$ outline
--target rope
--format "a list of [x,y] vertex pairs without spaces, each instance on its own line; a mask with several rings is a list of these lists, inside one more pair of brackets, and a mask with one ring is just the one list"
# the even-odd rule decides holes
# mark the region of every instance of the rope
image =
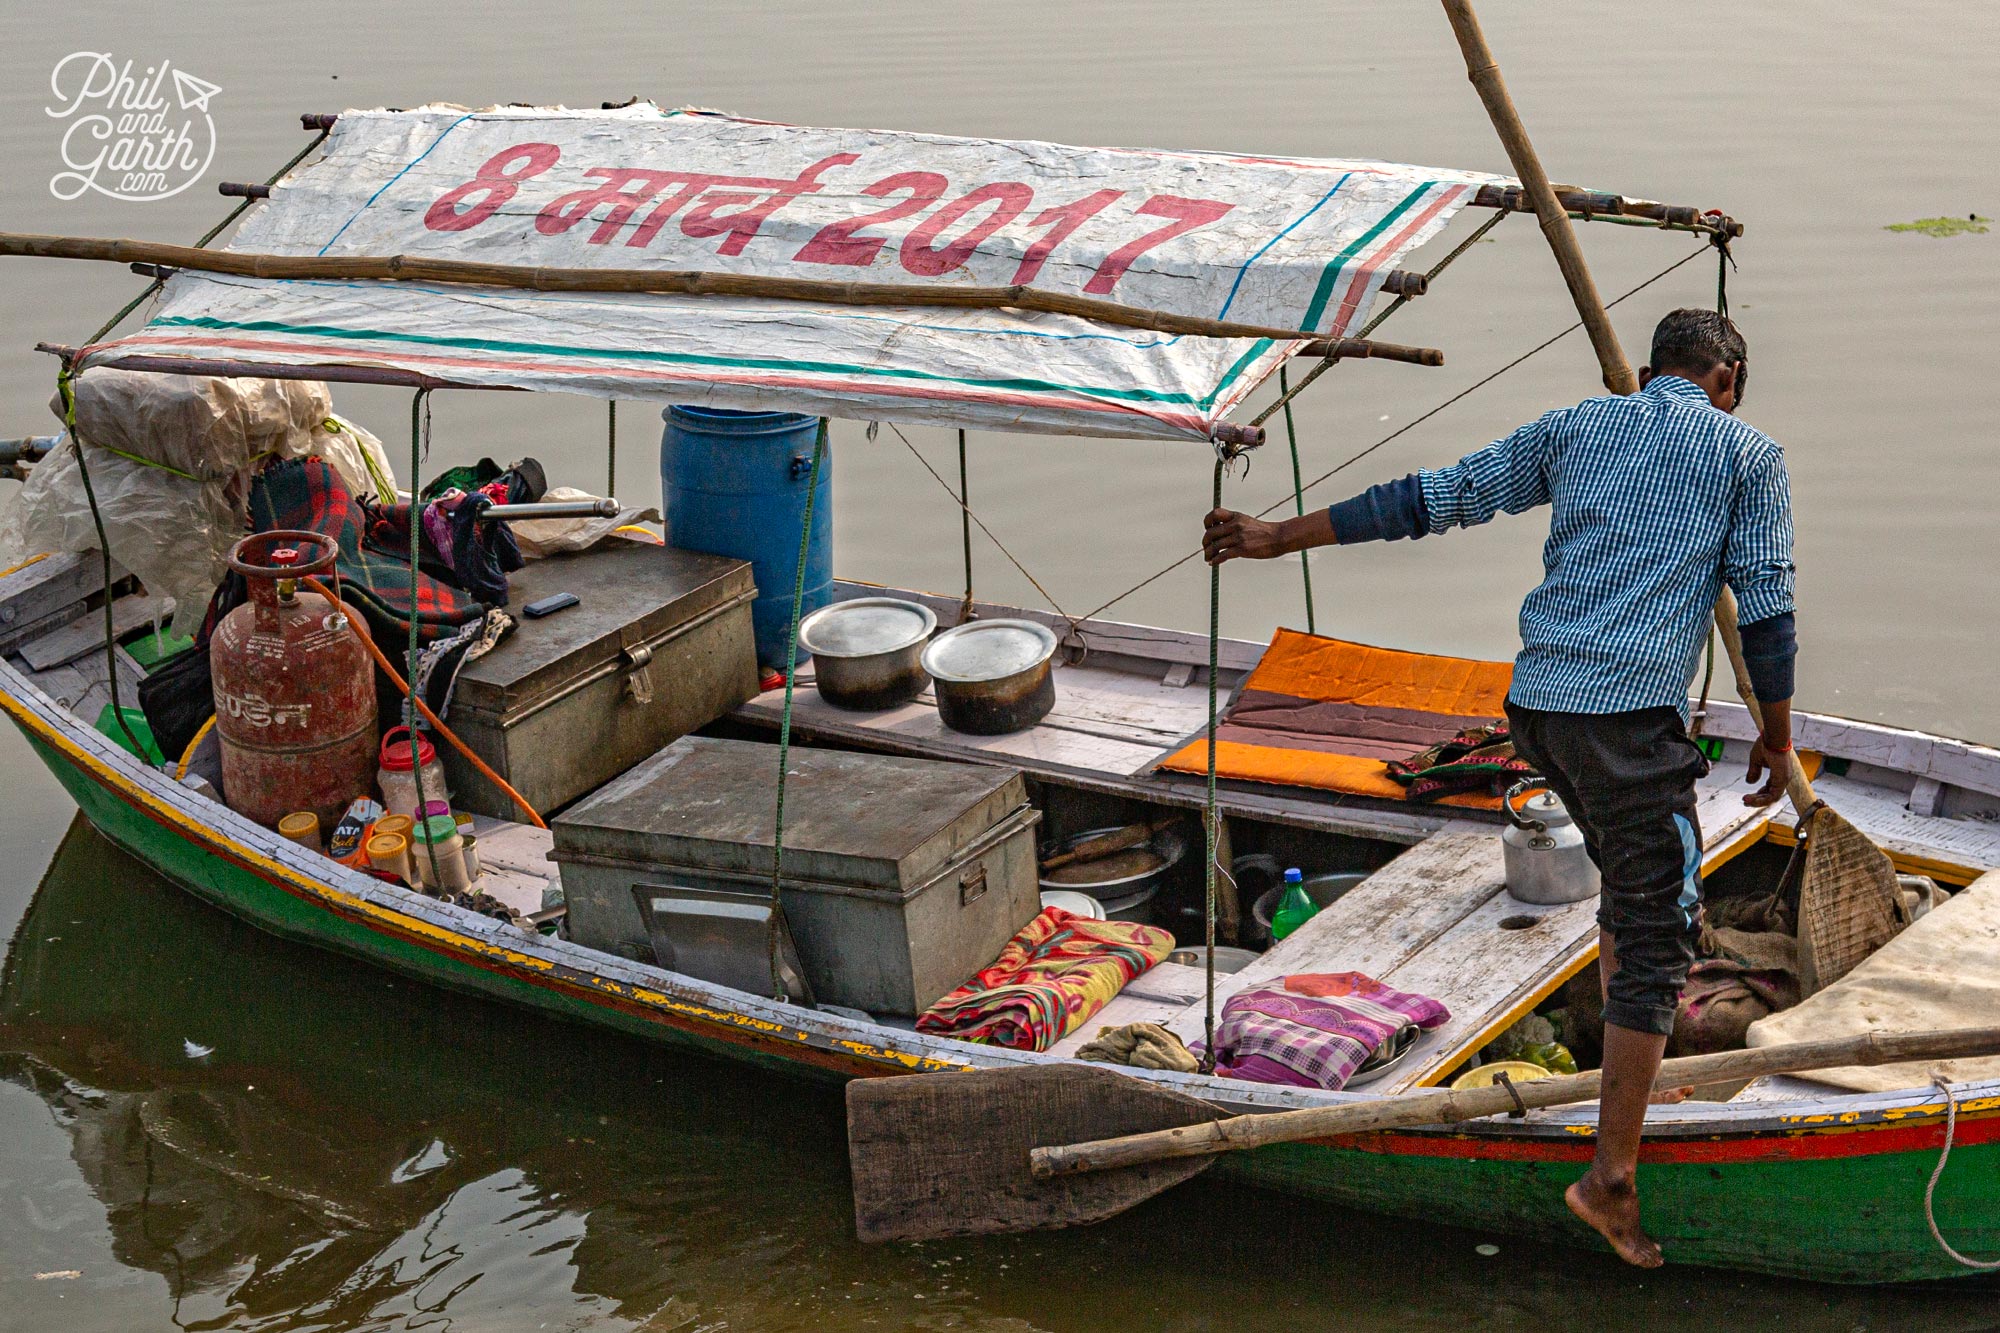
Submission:
[[[84,343],[85,347],[95,345],[128,316],[163,287],[165,279],[156,277],[134,298],[119,310]],[[221,221],[195,241],[195,248],[204,248],[241,215],[255,200],[246,198]],[[322,144],[328,136],[328,131],[322,130],[308,146],[285,164],[264,183],[273,186],[288,172]]]
[[[1582,327],[1580,320],[1532,348],[1306,484],[1300,493],[1311,490],[1489,384]],[[1092,619],[1201,554],[1198,547],[1080,617],[1084,622]],[[1606,309],[1612,308],[1663,279],[1705,252],[1705,245],[1606,303]],[[1260,511],[1256,516],[1265,517],[1282,505],[1282,499]],[[1303,382],[1292,391],[1294,396],[1305,386]]]
[[1962,1254],[1944,1239],[1935,1216],[1934,1197],[1937,1186],[1948,1162],[1954,1144],[1957,1107],[1955,1092],[1951,1084],[1938,1073],[1933,1071],[1932,1082],[1945,1098],[1947,1110],[1945,1138],[1937,1164],[1930,1176],[1924,1194],[1924,1211],[1930,1234],[1944,1253],[1962,1266],[1977,1270],[2000,1270],[2000,1259],[1976,1260]]
[[76,433],[75,418],[74,371],[65,364],[58,374],[59,393],[64,407],[64,422],[76,456],[100,551],[103,586],[102,613],[105,639],[106,682],[110,693],[113,715],[132,752],[144,764],[148,753],[128,724],[120,698],[114,615],[113,569],[107,534],[80,438]]
[[419,483],[421,463],[427,455],[431,421],[428,389],[418,389],[413,397],[411,411],[411,456],[408,519],[410,609],[408,618],[405,678],[408,704],[404,720],[408,730],[411,762],[417,797],[417,814],[413,831],[424,830],[423,842],[430,870],[429,884],[442,896],[444,891],[437,864],[435,843],[429,838],[425,815],[427,799],[424,789],[423,767],[418,750],[419,701],[416,683],[419,652],[417,618],[419,558],[423,535],[421,489]]
[[974,595],[967,448],[967,431],[961,428],[957,432],[958,455],[960,478],[959,502],[961,509],[961,520],[964,574],[964,592],[957,623],[963,624],[971,619]]
[[[1204,1047],[1198,1072],[1211,1073],[1215,1064],[1215,956],[1217,909],[1217,862],[1220,840],[1217,788],[1217,735],[1219,699],[1220,564],[1211,565],[1208,648],[1208,687],[1206,737],[1206,778],[1204,812],[1204,915],[1205,937]],[[1233,456],[1219,448],[1213,476],[1212,508],[1221,508],[1224,476]]]
[[1080,633],[1080,621],[1089,617],[1070,616],[1044,586],[1000,540],[988,526],[950,486],[948,482],[928,461],[893,421],[886,423],[917,460],[940,486],[959,506],[965,518],[978,527],[1045,600],[1050,608],[1067,622],[1072,633]]
[[[1302,477],[1300,458],[1294,419],[1287,390],[1287,371],[1282,365],[1279,370],[1279,382],[1283,412],[1287,434],[1294,482],[1295,509],[1298,516],[1303,517],[1304,513]],[[1309,551],[1301,550],[1300,555],[1307,633],[1316,634],[1315,612],[1311,576]]]
[[784,702],[778,744],[779,768],[776,789],[772,864],[768,922],[768,952],[774,999],[783,1003],[790,998],[783,979],[780,962],[781,876],[786,785],[792,726],[799,623],[816,496],[828,437],[828,419],[822,416],[818,426],[800,538],[787,643]]
[[[1508,210],[1498,210],[1425,274],[1426,282],[1437,276],[1508,216]],[[1297,388],[1285,393],[1250,422],[1254,426],[1261,426],[1280,408],[1289,408],[1289,402],[1340,359],[1331,353],[1302,379]],[[1407,304],[1411,298],[1400,294],[1391,304],[1368,321],[1354,336],[1365,339],[1390,316]]]
[[605,493],[607,497],[615,497],[617,492],[616,473],[617,446],[616,401],[612,400],[608,403],[607,422],[607,480]]

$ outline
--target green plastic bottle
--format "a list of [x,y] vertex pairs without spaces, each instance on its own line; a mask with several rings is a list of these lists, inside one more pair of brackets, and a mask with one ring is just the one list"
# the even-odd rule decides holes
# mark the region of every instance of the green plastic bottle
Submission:
[[1294,867],[1284,871],[1284,892],[1273,915],[1272,932],[1274,941],[1283,940],[1316,914],[1318,906],[1304,889],[1302,872]]

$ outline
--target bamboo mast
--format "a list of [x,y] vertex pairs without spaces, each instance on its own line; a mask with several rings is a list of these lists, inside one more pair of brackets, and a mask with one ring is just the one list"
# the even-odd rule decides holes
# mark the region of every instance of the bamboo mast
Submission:
[[1566,208],[1556,193],[1513,104],[1469,0],[1441,0],[1467,64],[1468,77],[1478,93],[1514,169],[1528,195],[1600,363],[1606,388],[1617,395],[1637,392],[1637,380],[1622,351],[1592,277],[1582,257]]
[[[1516,172],[1535,207],[1543,233],[1551,247],[1598,358],[1605,385],[1612,393],[1629,394],[1638,391],[1637,379],[1622,350],[1586,264],[1566,210],[1554,190],[1501,79],[1499,69],[1468,0],[1441,0],[1467,63],[1468,77],[1477,89]],[[1724,586],[1715,608],[1715,621],[1729,657],[1739,695],[1761,733],[1762,718],[1743,657],[1734,594]],[[1795,753],[1789,757],[1787,792],[1802,822],[1817,801]]]
[[[705,271],[520,266],[406,256],[297,256],[217,251],[134,240],[0,233],[0,255],[150,264],[260,279],[425,281],[543,291],[642,293],[787,299],[839,305],[1011,309],[1066,315],[1134,329],[1201,337],[1292,341],[1313,338],[1313,331],[1188,316],[1022,285],[920,284],[845,282]],[[1444,364],[1441,350],[1345,337],[1334,344],[1339,358],[1387,360],[1434,367]]]

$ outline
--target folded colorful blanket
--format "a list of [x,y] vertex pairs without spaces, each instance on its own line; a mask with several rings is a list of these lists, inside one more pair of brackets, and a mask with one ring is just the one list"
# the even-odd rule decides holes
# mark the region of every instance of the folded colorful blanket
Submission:
[[917,1031],[1028,1050],[1046,1050],[1102,1008],[1130,981],[1167,957],[1175,945],[1170,932],[1134,923],[1089,919],[1058,908],[1046,908],[1005,946],[997,960],[964,985],[941,998],[916,1020]]
[[1279,986],[1262,986],[1239,992],[1226,1002],[1216,1028],[1216,1074],[1245,1080],[1338,1090],[1376,1049],[1409,1026],[1428,1031],[1448,1021],[1449,1011],[1430,997],[1399,992],[1361,973],[1291,975]]

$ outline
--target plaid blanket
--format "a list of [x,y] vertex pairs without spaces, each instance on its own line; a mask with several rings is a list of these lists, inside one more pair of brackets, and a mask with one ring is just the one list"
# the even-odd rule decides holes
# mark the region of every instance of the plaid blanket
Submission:
[[1424,996],[1399,992],[1361,973],[1290,975],[1278,986],[1255,987],[1227,999],[1216,1027],[1216,1074],[1253,1081],[1339,1090],[1374,1051],[1409,1027],[1427,1031],[1448,1021],[1449,1011],[1439,1002]]
[[[408,506],[379,507],[353,498],[332,468],[322,460],[310,457],[273,463],[257,476],[249,502],[252,530],[292,529],[312,531],[334,538],[340,549],[335,563],[343,599],[359,607],[377,639],[384,647],[405,642],[413,605],[419,642],[428,643],[453,635],[459,627],[479,618],[486,609],[466,592],[420,568],[413,586],[408,565]],[[212,604],[210,618],[218,623],[220,618]],[[205,626],[201,642],[206,642],[210,626]],[[241,583],[233,574],[228,583]]]
[[1090,919],[1053,907],[1044,909],[1004,947],[998,959],[964,985],[941,998],[915,1020],[919,1032],[1030,1050],[1046,1050],[1105,1006],[1128,982],[1166,958],[1175,945],[1172,935],[1164,930],[1134,923]]

